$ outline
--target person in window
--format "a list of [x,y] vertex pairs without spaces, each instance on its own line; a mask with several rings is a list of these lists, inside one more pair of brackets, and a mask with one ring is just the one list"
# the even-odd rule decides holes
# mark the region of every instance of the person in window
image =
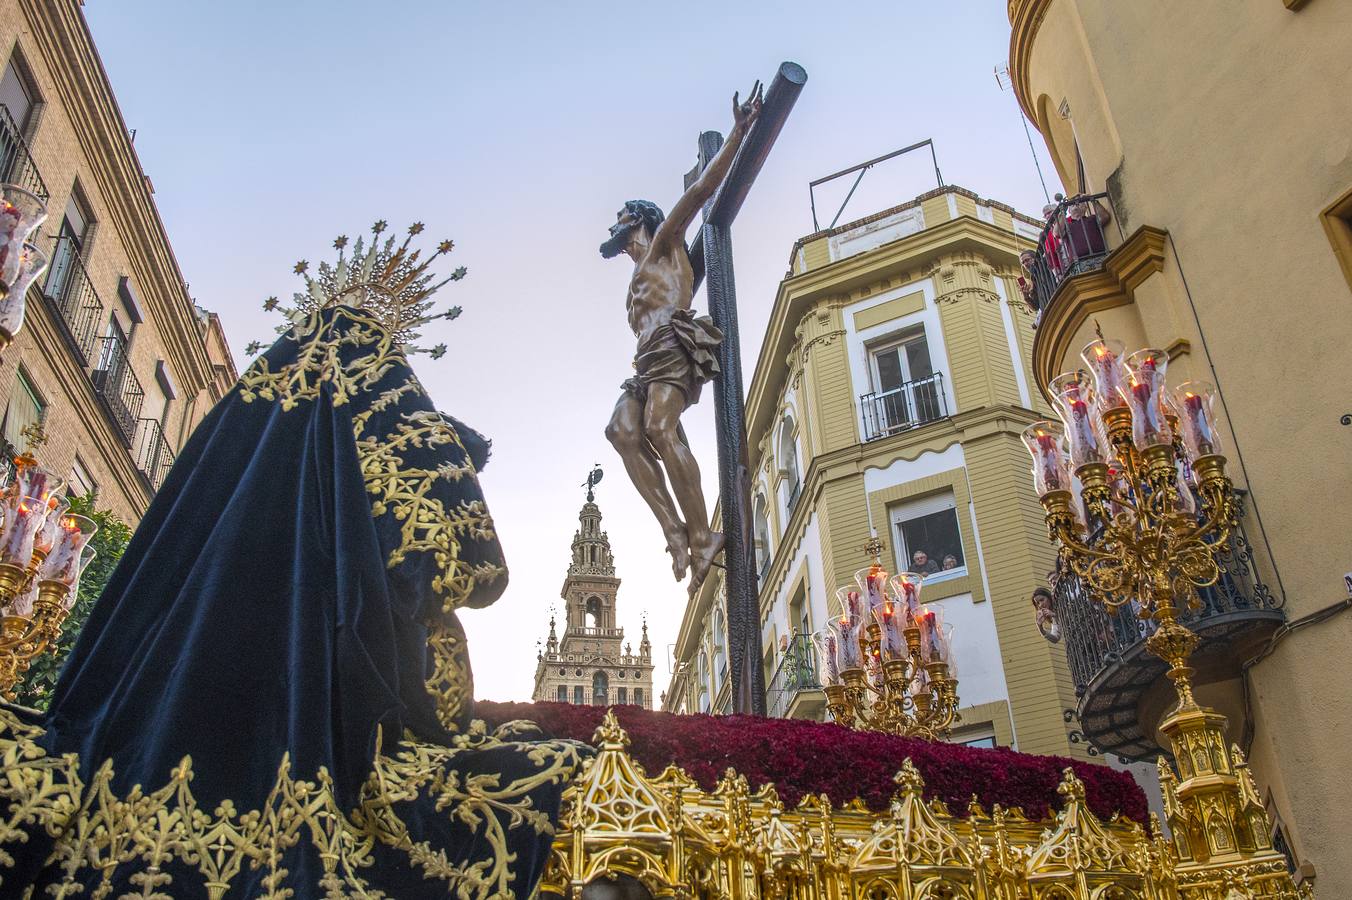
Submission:
[[1059,626],[1056,621],[1052,593],[1048,588],[1039,586],[1034,590],[1031,598],[1035,611],[1035,622],[1039,631],[1046,640],[1051,643],[1059,643],[1061,636]]
[[944,555],[942,566],[942,570],[946,571],[958,568],[958,561],[955,555],[951,554]]
[[923,550],[915,550],[911,559],[913,560],[912,571],[919,574],[934,574],[940,571],[939,564],[928,556],[927,552]]

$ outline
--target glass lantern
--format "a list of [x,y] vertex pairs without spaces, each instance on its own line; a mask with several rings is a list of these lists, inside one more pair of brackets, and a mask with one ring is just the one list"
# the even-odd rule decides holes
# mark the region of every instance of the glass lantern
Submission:
[[1022,439],[1034,460],[1032,471],[1035,487],[1040,498],[1055,491],[1070,491],[1072,483],[1069,461],[1062,445],[1063,428],[1059,424],[1046,421],[1038,421],[1028,426],[1022,433]]
[[1172,430],[1164,413],[1165,374],[1168,363],[1168,354],[1161,350],[1149,348],[1132,353],[1126,361],[1128,375],[1125,384],[1119,386],[1119,391],[1132,412],[1133,440],[1138,450],[1143,451],[1152,446],[1168,445],[1172,443]]
[[47,211],[42,199],[15,184],[0,184],[0,280],[9,291],[16,282],[20,272],[25,241],[46,218]]
[[74,514],[60,516],[55,543],[39,569],[37,581],[56,581],[70,588],[74,588],[87,561],[84,554],[86,547],[98,528],[97,523],[88,517]]
[[1100,405],[1100,413],[1109,409],[1122,408],[1125,404],[1125,400],[1120,391],[1125,379],[1125,373],[1122,363],[1125,345],[1119,340],[1096,339],[1085,346],[1080,355],[1086,364],[1093,379],[1097,398]]
[[1217,454],[1223,449],[1219,438],[1215,410],[1215,392],[1212,386],[1204,382],[1188,381],[1178,386],[1173,393],[1173,407],[1179,419],[1179,428],[1184,444],[1191,459]]
[[1065,434],[1073,466],[1077,468],[1083,464],[1106,462],[1108,455],[1105,439],[1101,436],[1098,420],[1093,377],[1083,369],[1058,375],[1050,384],[1050,395],[1065,428]]

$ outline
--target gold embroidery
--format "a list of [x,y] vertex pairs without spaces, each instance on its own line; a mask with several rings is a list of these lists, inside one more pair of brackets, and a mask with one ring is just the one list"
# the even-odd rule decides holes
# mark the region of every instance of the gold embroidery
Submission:
[[[431,552],[437,570],[430,585],[443,599],[444,613],[466,604],[477,588],[505,575],[505,567],[489,562],[471,563],[461,558],[465,541],[494,541],[493,520],[481,500],[463,501],[451,510],[433,493],[438,481],[454,482],[477,474],[455,428],[434,410],[403,413],[389,434],[372,432],[372,418],[393,408],[405,397],[424,393],[414,377],[384,390],[366,408],[353,415],[353,427],[363,479],[372,498],[373,517],[391,515],[400,525],[400,543],[391,550],[386,564],[393,569],[414,552]],[[318,398],[326,385],[331,386],[334,406],[342,405],[363,392],[371,391],[396,366],[408,366],[402,350],[378,319],[360,309],[317,310],[294,329],[298,347],[296,360],[274,372],[263,356],[240,379],[240,397],[248,403],[258,398],[280,402],[284,411]],[[408,451],[438,448],[456,448],[460,462],[443,461],[434,468],[416,468],[406,462]],[[351,322],[341,334],[336,330],[340,318]]]
[[[175,862],[201,875],[208,898],[221,898],[245,869],[262,872],[263,897],[280,899],[293,896],[291,873],[281,865],[287,851],[308,837],[324,867],[320,882],[326,897],[386,897],[367,883],[362,871],[372,865],[376,841],[401,851],[430,878],[440,879],[460,900],[484,900],[509,893],[515,874],[511,842],[553,833],[548,817],[533,805],[533,792],[570,780],[582,761],[580,745],[562,741],[515,745],[488,734],[481,722],[445,747],[404,739],[391,757],[378,752],[356,810],[346,814],[339,808],[329,773],[322,767],[311,781],[293,778],[288,757],[282,757],[275,784],[262,808],[239,813],[228,799],[210,813],[200,807],[190,788],[193,761],[186,756],[163,787],[147,793],[137,787],[121,798],[110,789],[114,769],[107,761],[84,786],[75,755],[51,758],[34,741],[41,733],[0,708],[0,799],[8,806],[0,828],[0,848],[27,841],[29,829],[42,829],[56,841],[48,866],[60,869],[59,883],[48,890],[57,899],[83,894],[83,880],[94,879],[92,898],[108,897],[113,888],[111,876],[124,865],[138,867],[128,879],[140,893],[122,895],[153,900],[184,896],[165,866]],[[473,830],[489,852],[461,867],[425,842],[414,842],[394,805],[416,801]],[[460,756],[474,750],[508,750],[524,775],[508,780],[497,774],[463,775],[455,769]],[[14,858],[0,851],[0,868],[13,867]]]
[[472,693],[472,684],[470,670],[465,656],[463,633],[446,625],[436,624],[430,627],[428,645],[431,651],[433,662],[433,672],[426,682],[426,688],[433,698],[438,718],[443,727],[455,732],[459,727]]

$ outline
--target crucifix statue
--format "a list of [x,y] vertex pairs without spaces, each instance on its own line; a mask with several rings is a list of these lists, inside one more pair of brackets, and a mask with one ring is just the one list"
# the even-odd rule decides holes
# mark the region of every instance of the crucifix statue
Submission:
[[[693,598],[721,552],[725,557],[731,678],[736,712],[764,714],[765,697],[754,559],[750,537],[750,491],[729,228],[807,78],[805,71],[794,63],[784,63],[764,96],[758,81],[745,102],[733,97],[733,126],[725,142],[716,131],[701,134],[699,162],[668,218],[649,200],[625,202],[599,251],[606,259],[625,253],[635,262],[626,300],[629,323],[636,336],[635,375],[626,381],[605,433],[661,526],[677,581],[690,571],[689,594]],[[680,424],[681,413],[698,401],[704,382],[715,380],[715,410],[718,432],[721,532],[710,527],[697,464]],[[693,297],[708,268],[710,317],[696,317],[691,310]],[[701,210],[704,218],[700,238],[687,249],[685,232]]]

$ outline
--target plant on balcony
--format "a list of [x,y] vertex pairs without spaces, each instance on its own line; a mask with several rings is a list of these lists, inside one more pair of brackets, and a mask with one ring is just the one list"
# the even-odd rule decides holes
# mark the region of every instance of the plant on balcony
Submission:
[[17,689],[17,701],[23,705],[45,709],[66,658],[76,641],[89,614],[131,538],[132,529],[109,510],[95,509],[95,496],[92,492],[84,497],[71,497],[69,512],[90,517],[98,524],[98,530],[90,542],[98,553],[82,574],[75,603],[54,646],[49,651],[34,658],[27,673]]
[[[1101,765],[1052,756],[1037,756],[1004,749],[983,749],[856,730],[829,723],[744,716],[678,715],[619,705],[613,709],[631,741],[629,753],[653,776],[672,763],[682,768],[705,790],[712,790],[729,766],[745,776],[753,790],[772,782],[790,809],[806,794],[825,793],[837,807],[857,798],[873,811],[886,810],[898,787],[892,778],[909,757],[925,778],[925,799],[941,799],[953,814],[964,817],[974,795],[988,812],[994,804],[1021,808],[1028,817],[1043,819],[1059,801],[1057,789],[1067,766],[1085,783],[1088,805],[1104,820],[1118,813],[1143,823],[1148,818],[1145,797],[1130,775]],[[534,722],[549,736],[590,742],[607,708],[555,703],[501,703],[478,701],[474,713],[491,727],[520,718]]]

